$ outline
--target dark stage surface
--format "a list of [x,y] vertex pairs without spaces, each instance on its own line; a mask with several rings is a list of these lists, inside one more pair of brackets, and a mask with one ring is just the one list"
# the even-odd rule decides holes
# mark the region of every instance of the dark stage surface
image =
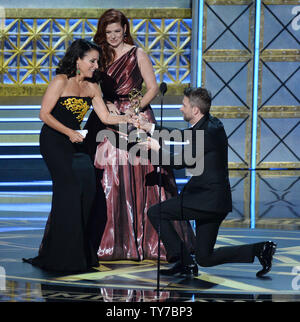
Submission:
[[[11,219],[2,217],[0,221],[1,225],[0,246],[0,264],[2,276],[1,282],[0,301],[9,302],[85,301],[96,302],[208,302],[223,301],[228,302],[239,301],[286,301],[291,302],[300,301],[300,231],[235,228],[221,228],[216,247],[238,245],[272,239],[278,246],[271,272],[262,279],[258,279],[255,274],[262,267],[257,260],[252,264],[227,264],[209,268],[199,267],[199,277],[190,279],[165,277],[161,276],[159,298],[156,290],[157,284],[157,261],[146,260],[141,262],[127,261],[102,262],[97,272],[82,274],[65,275],[43,271],[26,263],[22,262],[21,257],[33,257],[37,252],[42,236],[45,218],[37,217],[33,220]],[[160,267],[165,267],[170,264],[162,262]]]

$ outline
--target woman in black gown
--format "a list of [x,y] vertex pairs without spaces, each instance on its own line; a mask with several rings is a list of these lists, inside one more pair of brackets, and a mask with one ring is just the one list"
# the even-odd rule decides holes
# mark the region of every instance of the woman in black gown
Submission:
[[84,154],[80,144],[84,140],[84,136],[78,130],[85,114],[92,104],[98,117],[106,124],[118,124],[129,120],[130,116],[114,116],[110,115],[102,99],[102,93],[94,77],[95,73],[99,66],[99,49],[96,44],[79,38],[73,42],[60,62],[56,72],[56,76],[49,85],[43,98],[40,113],[40,118],[44,123],[40,136],[40,151],[50,172],[53,183],[52,207],[37,257],[22,260],[47,270],[64,271],[85,271],[94,266],[99,266],[96,252],[93,248],[87,234],[89,216],[94,199],[95,187],[94,168],[88,155]]

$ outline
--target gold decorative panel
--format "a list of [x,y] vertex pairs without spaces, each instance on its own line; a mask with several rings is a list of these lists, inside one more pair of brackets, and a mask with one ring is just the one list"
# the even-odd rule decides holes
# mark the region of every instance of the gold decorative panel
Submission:
[[[1,85],[0,96],[14,96],[41,95],[52,78],[59,60],[64,54],[66,49],[73,40],[79,38],[91,39],[96,31],[98,18],[105,10],[83,9],[70,10],[36,9],[25,9],[21,10],[7,9],[4,29],[0,30],[1,45],[0,50],[0,79]],[[138,46],[142,47],[151,58],[158,82],[165,81],[170,84],[169,93],[182,93],[182,86],[190,83],[191,32],[191,10],[180,9],[164,10],[144,10],[136,9],[134,10],[123,10],[130,20],[131,30]]]

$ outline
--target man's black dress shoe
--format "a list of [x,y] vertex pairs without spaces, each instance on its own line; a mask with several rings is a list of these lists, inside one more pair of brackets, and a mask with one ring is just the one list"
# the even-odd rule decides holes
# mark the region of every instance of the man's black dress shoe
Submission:
[[276,250],[277,244],[271,241],[266,241],[268,242],[263,243],[261,247],[261,249],[258,255],[257,256],[260,262],[263,267],[260,271],[257,272],[256,276],[258,277],[262,277],[270,271],[272,266],[272,262],[273,256]]
[[162,275],[171,276],[176,276],[174,275],[189,277],[194,276],[198,276],[198,267],[196,263],[188,265],[183,265],[179,260],[172,268],[168,269],[161,269],[160,272]]

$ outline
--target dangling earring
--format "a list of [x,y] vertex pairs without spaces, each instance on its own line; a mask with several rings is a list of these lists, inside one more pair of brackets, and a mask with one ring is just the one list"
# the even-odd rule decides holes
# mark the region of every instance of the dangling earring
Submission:
[[127,33],[125,31],[123,35],[123,39],[126,43],[127,39]]
[[77,63],[77,65],[76,68],[77,66],[76,73],[78,75],[80,75],[80,69],[79,68]]

